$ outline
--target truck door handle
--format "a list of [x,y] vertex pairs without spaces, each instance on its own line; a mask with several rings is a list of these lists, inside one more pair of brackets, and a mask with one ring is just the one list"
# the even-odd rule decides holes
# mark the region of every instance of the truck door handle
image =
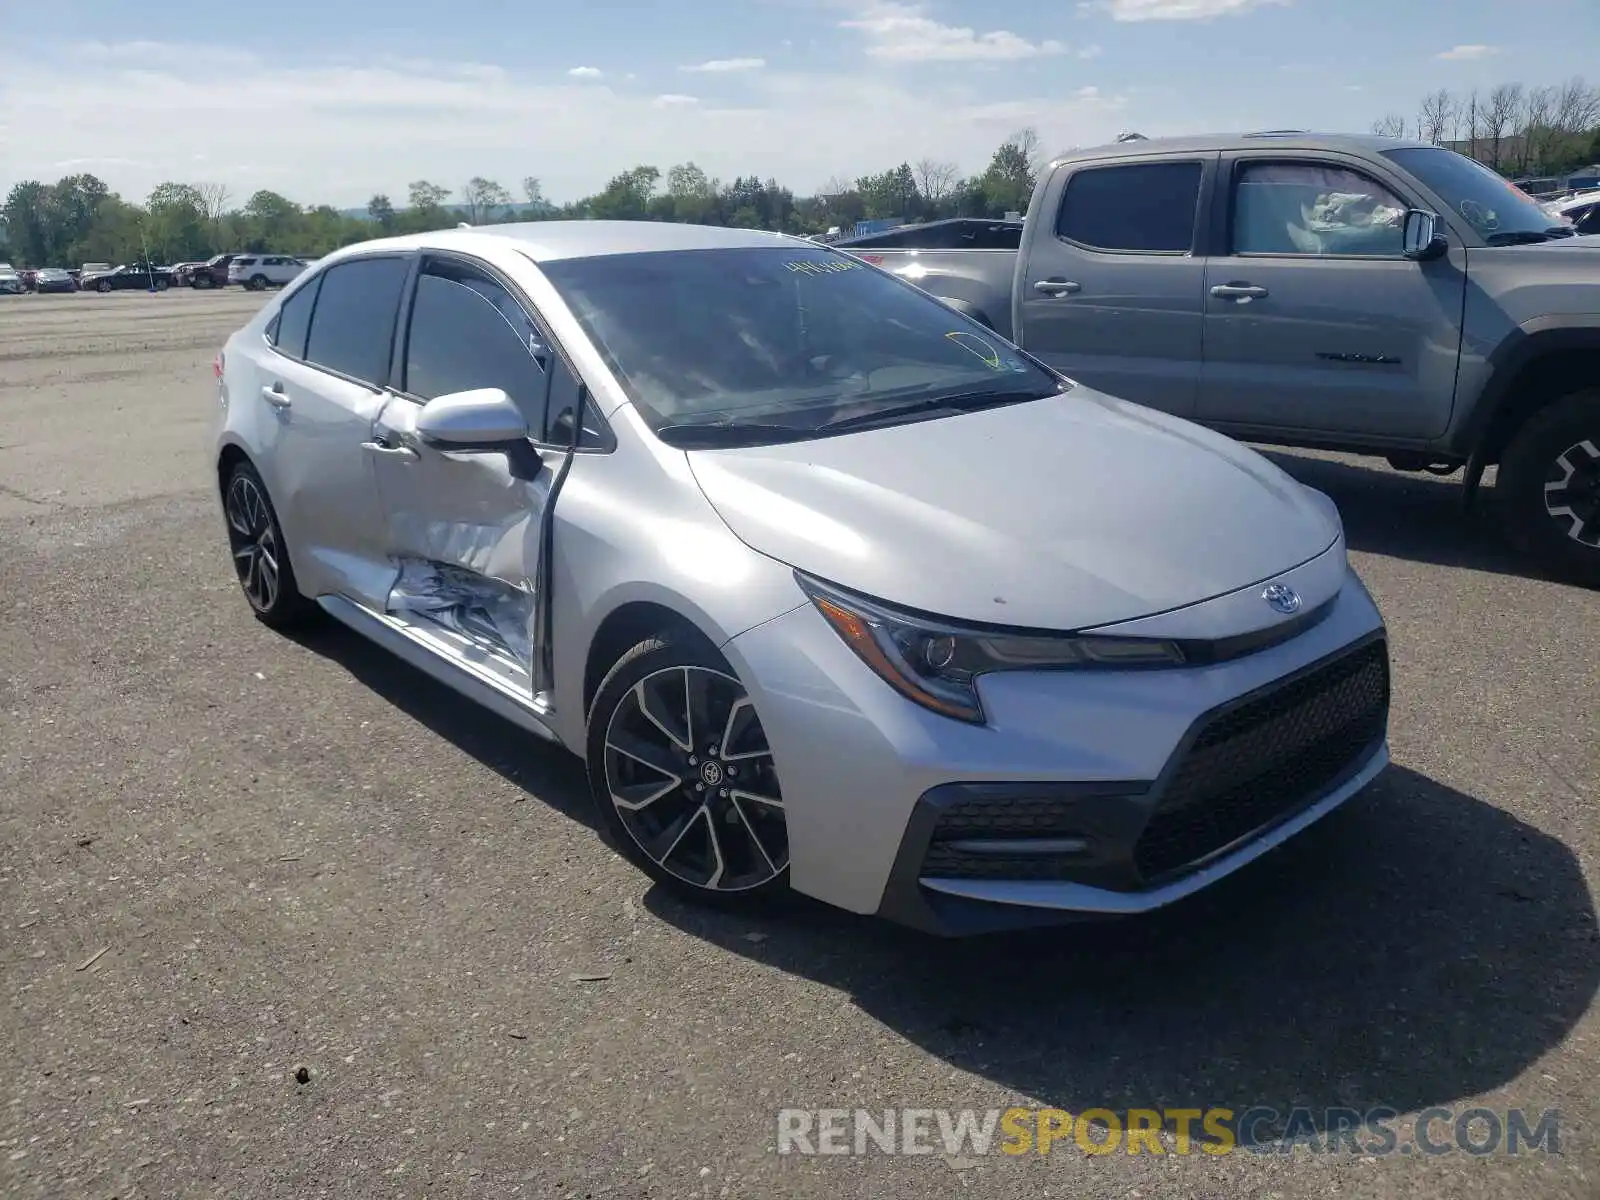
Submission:
[[382,440],[362,442],[362,448],[371,454],[413,460],[419,457],[418,453],[410,447],[390,445]]
[[264,386],[261,390],[262,397],[275,408],[281,410],[288,410],[292,404],[291,400],[283,393],[281,384],[274,384],[270,386]]
[[1266,297],[1269,293],[1267,289],[1259,286],[1241,283],[1229,283],[1212,287],[1209,294],[1214,298],[1223,299],[1232,299],[1241,301]]
[[1055,278],[1036,281],[1033,285],[1034,291],[1050,296],[1060,296],[1074,294],[1081,290],[1081,285],[1073,281]]

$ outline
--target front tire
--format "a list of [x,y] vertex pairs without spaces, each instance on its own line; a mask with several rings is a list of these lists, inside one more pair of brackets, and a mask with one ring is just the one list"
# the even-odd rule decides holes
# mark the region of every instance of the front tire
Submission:
[[258,619],[272,628],[285,628],[302,622],[318,610],[299,592],[283,534],[265,486],[254,466],[242,461],[233,468],[224,491],[224,510],[232,558],[242,591]]
[[96,285],[98,293],[107,294],[113,290],[112,285],[109,281],[101,281]]
[[592,795],[609,842],[653,879],[696,904],[753,909],[787,894],[789,857],[785,807],[770,747],[751,699],[730,667],[714,649],[668,634],[641,642],[624,655],[602,681],[589,712],[586,755]]
[[1554,575],[1593,587],[1600,587],[1600,388],[1590,388],[1574,393],[1537,412],[1514,436],[1502,459],[1496,488],[1509,536],[1517,547]]

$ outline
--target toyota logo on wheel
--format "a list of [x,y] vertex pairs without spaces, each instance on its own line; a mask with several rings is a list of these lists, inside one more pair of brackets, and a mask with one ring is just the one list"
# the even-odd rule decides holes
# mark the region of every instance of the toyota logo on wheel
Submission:
[[1300,596],[1292,587],[1279,583],[1273,583],[1266,586],[1261,594],[1262,599],[1268,603],[1275,611],[1287,615],[1293,614],[1301,608],[1302,600]]

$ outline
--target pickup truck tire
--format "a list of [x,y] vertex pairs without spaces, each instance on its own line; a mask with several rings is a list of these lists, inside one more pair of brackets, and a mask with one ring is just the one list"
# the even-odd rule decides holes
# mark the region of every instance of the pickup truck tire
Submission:
[[1600,586],[1600,388],[1588,388],[1572,394],[1537,412],[1513,437],[1502,458],[1496,490],[1509,536],[1517,547],[1555,575],[1590,586]]

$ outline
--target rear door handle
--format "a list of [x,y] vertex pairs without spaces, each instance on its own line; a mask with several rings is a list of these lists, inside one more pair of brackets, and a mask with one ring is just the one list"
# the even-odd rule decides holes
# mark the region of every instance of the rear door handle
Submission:
[[1081,285],[1073,281],[1062,279],[1045,279],[1034,282],[1033,287],[1035,291],[1050,296],[1060,296],[1074,294],[1081,290]]
[[264,386],[261,390],[262,397],[272,406],[280,410],[289,409],[292,405],[291,400],[283,393],[281,384],[275,384],[270,386]]
[[1266,297],[1269,293],[1266,288],[1254,285],[1239,283],[1230,283],[1211,287],[1209,294],[1214,298],[1223,299],[1246,300]]
[[412,448],[401,445],[391,445],[381,440],[362,442],[362,448],[371,454],[413,460],[419,457],[418,453]]

